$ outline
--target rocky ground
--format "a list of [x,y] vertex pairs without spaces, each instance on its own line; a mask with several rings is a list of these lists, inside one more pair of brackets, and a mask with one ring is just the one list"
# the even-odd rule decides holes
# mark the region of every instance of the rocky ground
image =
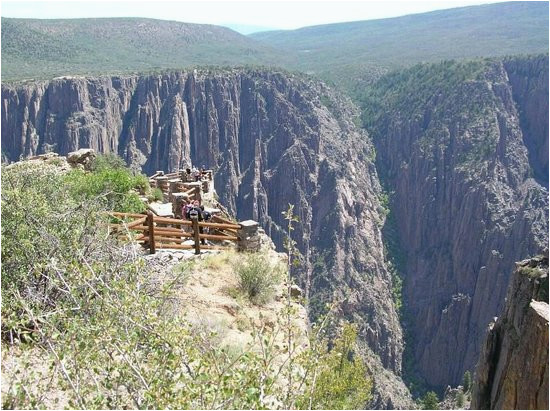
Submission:
[[[278,332],[282,335],[278,322],[282,320],[282,313],[285,307],[286,286],[282,278],[271,301],[261,306],[250,303],[238,290],[238,280],[234,271],[235,264],[243,256],[235,251],[224,251],[206,250],[197,256],[191,250],[175,251],[162,250],[153,255],[146,255],[147,269],[153,277],[162,283],[169,279],[173,281],[176,276],[181,276],[174,285],[178,289],[173,303],[174,313],[185,316],[195,326],[204,330],[211,331],[216,334],[217,343],[231,350],[242,350],[255,342],[251,333],[254,328],[258,330],[263,328],[271,333]],[[291,304],[296,313],[294,324],[304,338],[308,328],[305,308],[298,297]],[[264,248],[263,253],[268,256],[268,261],[272,264],[284,264],[286,255]],[[301,344],[307,344],[307,340],[303,339]]]

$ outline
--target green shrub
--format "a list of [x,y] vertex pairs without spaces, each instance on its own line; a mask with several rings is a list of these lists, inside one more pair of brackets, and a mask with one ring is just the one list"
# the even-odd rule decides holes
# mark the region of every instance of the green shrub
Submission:
[[[174,318],[174,281],[184,281],[186,267],[167,274],[167,282],[160,282],[148,275],[143,262],[132,249],[119,244],[106,234],[107,222],[103,213],[106,204],[101,197],[81,201],[82,195],[73,196],[75,187],[65,184],[66,176],[58,175],[56,170],[24,166],[2,170],[2,340],[30,361],[21,373],[9,373],[10,389],[2,398],[2,408],[33,408],[132,409],[151,408],[202,409],[219,408],[250,409],[261,408],[259,382],[262,376],[258,355],[250,352],[230,357],[211,343],[212,335],[197,332],[181,318]],[[49,392],[59,393],[69,402],[58,407],[43,402]]]
[[92,173],[79,170],[73,170],[63,175],[54,165],[35,165],[23,163],[2,170],[2,293],[3,333],[9,331],[11,335],[25,333],[31,321],[24,315],[23,307],[10,303],[22,295],[30,308],[42,310],[54,309],[57,301],[65,295],[61,289],[52,286],[51,277],[57,276],[56,261],[66,259],[78,260],[79,246],[84,247],[89,254],[95,250],[96,235],[107,228],[104,210],[131,211],[141,211],[145,208],[138,196],[131,191],[135,182],[133,175],[112,156],[105,159],[100,155]]
[[256,253],[247,255],[237,262],[234,268],[238,278],[238,287],[249,299],[254,304],[263,305],[272,298],[275,290],[276,285],[280,283],[283,269],[280,264],[274,264],[269,261],[265,255]]
[[346,324],[341,328],[339,337],[334,340],[332,350],[319,353],[319,362],[316,383],[297,400],[298,409],[337,409],[364,409],[371,398],[372,380],[368,378],[366,366],[356,351],[357,327],[352,324]]
[[28,309],[37,310],[43,313],[55,309],[57,303],[65,298],[66,294],[50,280],[58,276],[57,263],[62,260],[79,260],[77,244],[93,253],[95,249],[95,238],[105,225],[99,224],[104,217],[100,212],[104,209],[99,199],[92,199],[84,203],[79,203],[73,196],[70,188],[64,184],[64,176],[59,175],[56,168],[40,167],[24,164],[2,171],[2,298],[3,334],[9,332],[11,340],[14,333],[19,335],[34,328],[20,302],[25,301]]
[[119,169],[126,169],[126,165],[123,159],[115,154],[111,153],[104,154],[100,154],[96,156],[91,165],[91,170],[96,172],[108,169],[108,170]]
[[436,393],[432,391],[428,391],[424,396],[421,401],[422,409],[427,410],[435,410],[439,409],[439,399]]
[[457,406],[460,408],[464,407],[465,401],[465,395],[463,391],[459,391],[457,394],[456,401]]
[[471,389],[472,383],[472,376],[470,371],[466,371],[464,374],[462,382],[463,386],[465,392],[467,392]]
[[164,195],[161,189],[157,187],[152,190],[151,197],[152,201],[163,201],[164,197]]
[[124,166],[124,162],[119,158],[113,155],[100,155],[95,160],[92,166],[92,172],[87,172],[76,169],[69,172],[64,178],[63,184],[70,187],[71,195],[80,201],[85,202],[98,197],[102,199],[106,202],[106,208],[113,211],[138,213],[144,211],[146,207],[134,190],[146,191],[148,187],[148,183],[146,177],[142,175],[134,175],[129,169]]

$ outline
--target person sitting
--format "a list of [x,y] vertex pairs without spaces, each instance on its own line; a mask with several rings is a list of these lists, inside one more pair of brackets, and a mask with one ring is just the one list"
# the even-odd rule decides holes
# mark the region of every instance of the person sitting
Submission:
[[190,218],[189,212],[193,207],[193,202],[190,200],[188,200],[186,204],[183,207],[182,217],[189,220]]
[[206,211],[203,205],[200,206],[200,207],[203,217],[204,221],[207,222],[212,218],[212,214],[210,212]]
[[201,177],[201,173],[200,172],[197,168],[193,168],[193,169],[192,173],[195,180],[195,182],[196,182],[200,181]]

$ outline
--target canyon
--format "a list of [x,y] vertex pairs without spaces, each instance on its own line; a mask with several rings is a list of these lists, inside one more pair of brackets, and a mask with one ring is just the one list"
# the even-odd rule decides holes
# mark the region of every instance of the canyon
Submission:
[[[438,389],[459,384],[465,371],[472,371],[479,356],[488,323],[501,312],[514,262],[540,252],[548,240],[548,55],[536,57],[420,66],[382,77],[372,87],[375,92],[362,102],[364,127],[359,127],[361,112],[349,99],[309,76],[272,69],[207,69],[167,72],[162,74],[91,77],[65,77],[52,80],[2,85],[2,160],[9,161],[50,151],[65,154],[83,147],[119,154],[132,168],[151,174],[158,170],[173,171],[192,164],[214,169],[219,200],[236,218],[257,220],[280,250],[286,235],[283,213],[293,203],[299,220],[292,234],[302,258],[294,274],[310,299],[309,314],[312,321],[326,311],[326,302],[337,301],[337,315],[356,323],[371,366],[387,383],[376,382],[378,408],[406,408],[412,404],[400,377],[406,357],[427,385]],[[402,259],[398,275],[404,280],[402,290],[389,258]],[[390,222],[395,226],[391,239],[384,233]],[[398,251],[384,246],[388,240],[398,243]],[[409,335],[405,341],[402,321]]]
[[234,69],[209,71],[177,72],[160,75],[88,78],[67,78],[16,86],[2,86],[2,153],[11,160],[52,150],[64,154],[82,147],[90,147],[100,152],[117,152],[132,167],[151,175],[157,170],[173,171],[192,164],[214,169],[216,186],[220,201],[237,219],[256,219],[281,250],[287,224],[282,213],[293,203],[299,221],[292,234],[301,255],[301,265],[295,271],[297,279],[310,298],[310,316],[313,321],[326,311],[326,303],[337,301],[337,315],[359,324],[359,334],[366,350],[373,352],[371,366],[385,368],[392,371],[384,377],[394,380],[376,399],[381,406],[407,407],[410,403],[406,388],[396,375],[400,375],[403,344],[402,331],[392,297],[392,277],[386,265],[381,230],[385,213],[380,202],[381,190],[374,163],[374,149],[367,133],[355,125],[359,118],[359,111],[349,100],[311,78],[274,71]]

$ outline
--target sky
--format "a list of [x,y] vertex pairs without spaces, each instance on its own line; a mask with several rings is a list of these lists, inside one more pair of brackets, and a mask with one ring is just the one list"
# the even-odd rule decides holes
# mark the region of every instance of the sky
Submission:
[[100,0],[88,1],[1,1],[1,16],[6,17],[33,18],[72,18],[95,17],[145,17],[194,23],[214,24],[230,27],[244,34],[269,29],[294,29],[306,26],[331,23],[383,18],[450,8],[498,2],[493,0],[480,1],[470,0],[425,1],[383,1],[349,0],[340,1],[328,0],[270,0],[242,0],[238,1],[224,0],[210,0],[194,1],[188,0],[134,1],[127,0],[109,1]]

